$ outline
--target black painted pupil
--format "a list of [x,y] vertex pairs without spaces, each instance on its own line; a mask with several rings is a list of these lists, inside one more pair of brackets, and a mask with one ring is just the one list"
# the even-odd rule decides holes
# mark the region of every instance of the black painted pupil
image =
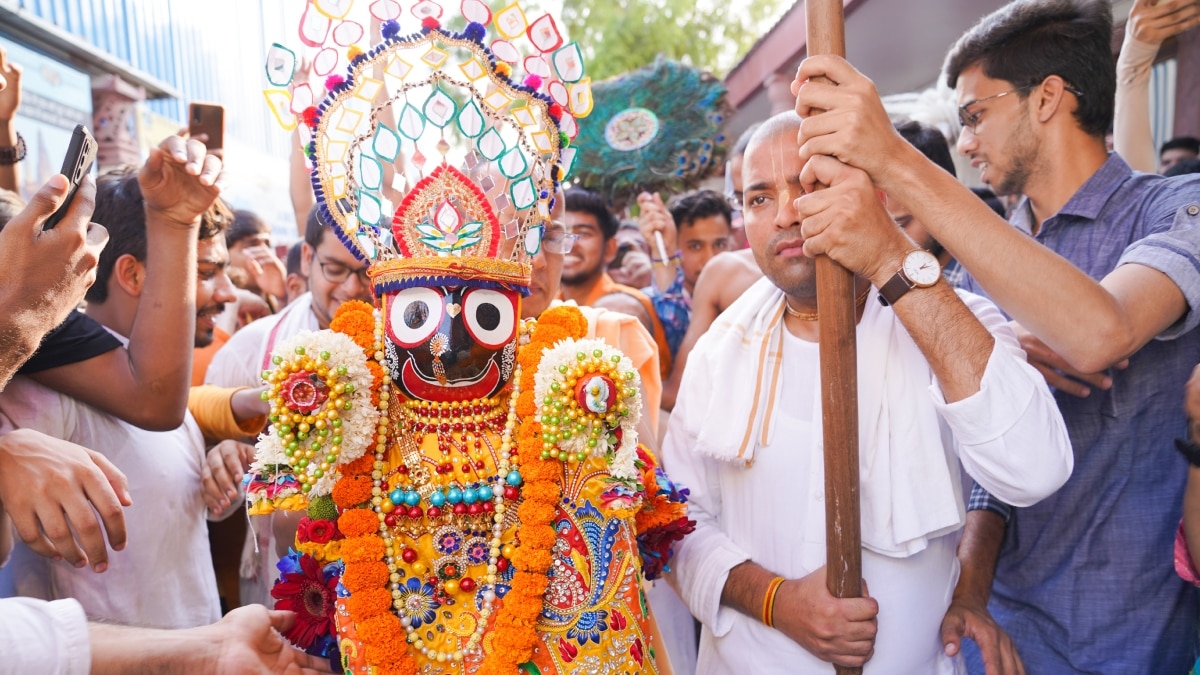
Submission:
[[413,329],[418,328],[424,324],[428,318],[429,314],[429,308],[426,302],[418,300],[409,303],[405,309],[403,317],[404,322],[408,328]]
[[476,321],[480,328],[486,331],[494,330],[499,326],[501,318],[499,309],[494,304],[486,303],[481,303],[476,310]]

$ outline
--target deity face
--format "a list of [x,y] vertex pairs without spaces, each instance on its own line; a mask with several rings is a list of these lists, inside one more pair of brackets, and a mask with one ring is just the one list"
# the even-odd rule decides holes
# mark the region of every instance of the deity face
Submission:
[[520,313],[520,294],[515,291],[456,286],[414,287],[387,294],[384,298],[387,366],[393,380],[409,398],[437,402],[465,401],[493,396],[501,390],[512,376],[515,359],[517,329]]

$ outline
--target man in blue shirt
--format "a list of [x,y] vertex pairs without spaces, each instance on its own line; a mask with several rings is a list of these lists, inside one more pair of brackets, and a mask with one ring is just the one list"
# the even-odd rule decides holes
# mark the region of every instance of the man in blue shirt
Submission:
[[[839,58],[813,57],[801,65],[795,85],[800,115],[827,110],[806,120],[801,133],[804,185],[839,183],[849,171],[866,170],[877,187],[904,202],[971,274],[969,287],[985,292],[1024,328],[1021,344],[1054,387],[1075,451],[1075,472],[1062,491],[1032,507],[1014,512],[1007,524],[987,495],[975,495],[959,555],[964,571],[942,630],[947,651],[956,651],[963,635],[978,640],[988,672],[1016,672],[1016,658],[984,609],[995,573],[990,612],[1010,635],[1031,673],[1186,673],[1196,656],[1197,595],[1173,573],[1171,547],[1180,512],[1187,469],[1172,442],[1187,431],[1179,400],[1189,373],[1200,357],[1200,229],[1200,177],[1166,178],[1135,173],[1103,144],[1112,116],[1115,84],[1109,3],[1101,0],[1017,0],[985,18],[958,41],[946,63],[947,82],[956,90],[963,129],[958,146],[998,194],[1025,194],[1009,227],[963,188],[906,147],[892,130],[872,83]],[[806,253],[840,255],[839,248],[853,246],[853,223],[822,216],[818,200],[809,200],[803,223]],[[812,81],[826,75],[833,85]]]

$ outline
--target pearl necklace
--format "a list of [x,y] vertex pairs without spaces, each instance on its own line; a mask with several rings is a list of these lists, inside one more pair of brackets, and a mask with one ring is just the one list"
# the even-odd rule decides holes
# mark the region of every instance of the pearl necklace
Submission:
[[[393,600],[393,607],[407,634],[407,642],[425,657],[437,663],[461,663],[466,656],[479,651],[496,599],[495,588],[500,570],[499,566],[502,549],[503,523],[507,509],[505,494],[498,489],[489,497],[494,507],[492,531],[485,582],[489,587],[482,595],[483,601],[475,629],[468,641],[465,649],[452,652],[430,647],[420,638],[402,600],[400,561],[411,562],[402,557],[391,527],[387,523],[384,501],[388,499],[385,453],[387,438],[387,410],[389,406],[391,380],[385,367],[379,405],[382,414],[373,474],[372,504],[379,521],[380,533],[385,545],[385,560],[389,573],[389,587]],[[512,436],[517,424],[516,410],[521,372],[519,364],[513,375],[514,386],[511,393],[497,460],[497,475],[503,477],[503,482],[515,487],[520,485],[521,479],[512,450]],[[382,344],[383,334],[381,312],[376,308],[375,357],[382,366],[384,359]]]

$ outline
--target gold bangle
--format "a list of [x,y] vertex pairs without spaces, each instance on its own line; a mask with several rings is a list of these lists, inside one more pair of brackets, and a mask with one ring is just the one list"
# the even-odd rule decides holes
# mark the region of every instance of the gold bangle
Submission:
[[763,624],[773,628],[773,616],[775,599],[779,589],[786,579],[780,576],[776,576],[770,583],[766,592],[764,599],[761,619]]

